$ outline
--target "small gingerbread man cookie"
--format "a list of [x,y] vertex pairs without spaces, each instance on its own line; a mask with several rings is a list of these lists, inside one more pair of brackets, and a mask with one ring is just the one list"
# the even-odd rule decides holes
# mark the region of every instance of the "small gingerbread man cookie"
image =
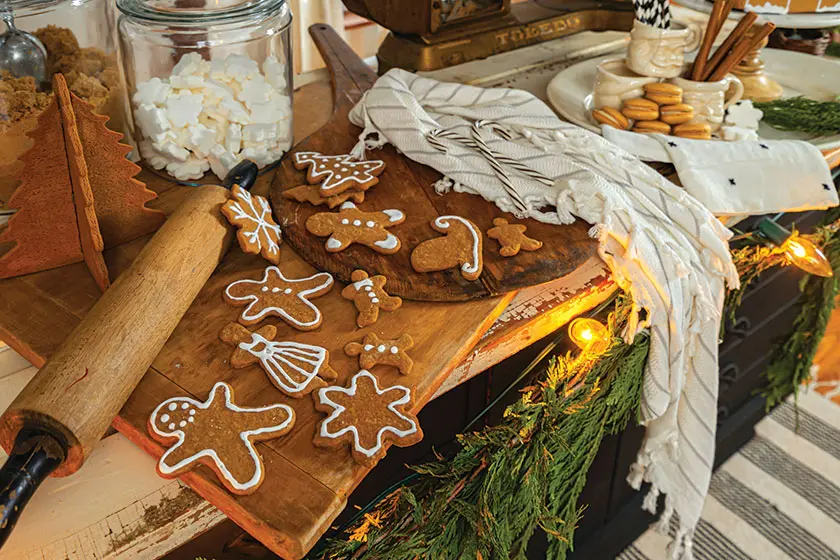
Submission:
[[282,196],[287,199],[303,203],[307,202],[315,206],[326,204],[330,210],[349,200],[357,204],[361,204],[364,200],[366,192],[362,191],[348,190],[336,195],[324,197],[320,192],[320,186],[305,184],[282,192]]
[[408,412],[411,402],[411,390],[403,385],[381,388],[376,377],[366,370],[361,370],[352,378],[349,387],[330,386],[313,393],[316,409],[329,415],[321,424],[314,439],[315,445],[333,448],[349,444],[354,460],[371,468],[385,455],[390,444],[405,448],[422,440],[423,435],[416,416]]
[[340,294],[346,299],[353,301],[358,312],[357,319],[357,326],[362,327],[369,326],[377,321],[380,309],[387,311],[394,311],[402,305],[402,299],[388,294],[384,291],[384,286],[387,280],[385,276],[377,275],[371,277],[363,270],[355,270],[351,276],[353,282],[344,288]]
[[347,190],[365,191],[379,182],[378,176],[385,170],[385,163],[379,160],[369,161],[355,161],[348,155],[325,156],[317,152],[298,152],[293,155],[295,168],[302,170],[308,168],[307,179],[310,184],[320,183],[320,192],[322,196],[327,197],[339,194]]
[[277,330],[273,325],[266,325],[253,333],[238,323],[230,323],[220,332],[220,339],[236,347],[229,362],[232,368],[240,369],[258,362],[273,384],[286,395],[295,398],[299,398],[326,384],[323,380],[334,380],[338,374],[329,366],[329,352],[322,347],[290,341],[274,341]]
[[280,227],[274,222],[270,206],[266,199],[252,194],[238,185],[234,185],[231,194],[231,198],[222,206],[221,211],[230,223],[238,228],[237,237],[241,249],[248,254],[260,254],[268,261],[278,265],[280,257],[279,248],[282,241],[282,235]]
[[231,283],[224,292],[224,299],[235,306],[247,306],[238,320],[245,325],[254,325],[269,316],[279,316],[290,325],[298,330],[305,331],[316,329],[320,325],[322,318],[320,310],[308,300],[326,294],[333,286],[333,278],[329,273],[321,272],[305,278],[287,279],[275,265],[266,268],[262,280],[241,280]]
[[149,434],[156,440],[171,447],[162,455],[157,466],[158,473],[165,478],[176,477],[202,463],[213,469],[230,492],[241,495],[250,494],[258,488],[265,476],[262,460],[253,442],[280,437],[291,430],[295,418],[293,409],[287,405],[277,404],[255,408],[240,407],[233,403],[233,389],[228,385],[219,381],[211,390],[208,399],[202,402],[188,397],[175,397],[164,401],[155,408],[148,421]]
[[392,254],[397,252],[401,246],[400,240],[394,235],[388,232],[386,228],[402,223],[405,219],[405,215],[400,210],[390,209],[373,212],[365,212],[357,208],[355,204],[349,201],[342,204],[339,211],[334,213],[326,212],[315,214],[308,218],[305,225],[308,231],[320,237],[330,236],[325,245],[327,252],[340,252],[352,244],[357,243],[367,246],[382,254]]
[[438,271],[459,267],[463,278],[469,281],[477,280],[483,270],[482,241],[482,233],[475,224],[469,220],[458,216],[439,216],[431,224],[435,230],[446,235],[422,242],[413,251],[411,255],[411,262],[414,269],[418,272],[429,272]]
[[542,242],[531,238],[525,235],[527,227],[521,224],[510,224],[505,218],[497,218],[493,220],[494,227],[487,231],[487,236],[500,242],[501,247],[499,251],[500,255],[504,257],[511,257],[517,255],[520,250],[531,251],[535,251],[542,247]]
[[364,369],[370,369],[377,365],[390,365],[398,368],[401,374],[408,375],[413,367],[413,361],[406,352],[413,347],[413,340],[407,333],[394,340],[382,340],[374,333],[367,333],[363,339],[362,343],[354,342],[348,343],[345,347],[345,353],[349,356],[359,356],[359,366]]

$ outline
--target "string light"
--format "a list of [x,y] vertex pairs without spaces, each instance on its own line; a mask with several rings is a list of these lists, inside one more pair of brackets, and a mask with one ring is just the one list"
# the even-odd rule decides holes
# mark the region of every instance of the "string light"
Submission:
[[571,322],[568,329],[568,333],[571,339],[577,346],[583,350],[599,351],[605,349],[609,342],[609,333],[606,327],[601,323],[595,319],[578,317]]
[[781,249],[792,264],[810,274],[826,277],[833,277],[833,271],[830,263],[821,250],[808,240],[802,237],[797,233],[793,233],[766,217],[758,223],[758,229],[761,234]]

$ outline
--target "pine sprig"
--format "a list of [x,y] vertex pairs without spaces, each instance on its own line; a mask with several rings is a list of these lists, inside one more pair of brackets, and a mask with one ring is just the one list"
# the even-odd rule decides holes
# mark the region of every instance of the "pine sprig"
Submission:
[[[404,560],[422,559],[505,558],[523,559],[531,537],[539,527],[549,535],[552,558],[563,558],[572,547],[573,532],[582,513],[577,501],[603,436],[621,431],[638,409],[648,346],[647,335],[639,335],[632,345],[625,344],[619,336],[630,312],[630,304],[621,298],[607,324],[613,338],[608,350],[599,356],[585,351],[578,357],[567,355],[553,358],[534,384],[523,389],[521,398],[506,409],[502,424],[459,436],[460,449],[452,458],[443,458],[414,468],[421,476],[387,496],[372,512],[379,525],[369,522],[367,515],[345,534],[333,539],[314,557],[326,559],[343,558]],[[366,522],[365,535],[359,532]]]
[[755,106],[764,112],[762,122],[780,130],[804,132],[818,136],[828,136],[840,133],[840,103],[837,99],[830,101],[817,101],[800,96],[765,102],[755,103]]

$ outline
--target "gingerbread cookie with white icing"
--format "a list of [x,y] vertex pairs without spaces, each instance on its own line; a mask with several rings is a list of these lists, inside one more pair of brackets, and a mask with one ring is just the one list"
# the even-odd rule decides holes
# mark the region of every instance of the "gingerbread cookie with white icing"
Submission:
[[241,280],[231,283],[224,292],[224,299],[233,305],[246,307],[238,321],[245,325],[254,325],[271,316],[278,316],[291,326],[302,331],[317,329],[323,319],[320,310],[309,300],[326,294],[333,286],[333,277],[329,273],[321,272],[305,278],[292,279],[286,278],[276,266],[266,267],[262,280]]
[[365,192],[363,191],[348,190],[336,195],[324,197],[320,192],[320,186],[305,184],[282,192],[282,196],[287,199],[296,201],[301,203],[306,202],[314,206],[325,205],[330,209],[334,208],[349,200],[357,204],[364,202]]
[[325,197],[336,195],[348,190],[365,191],[379,182],[378,176],[385,170],[385,163],[379,160],[363,161],[355,161],[348,155],[338,155],[328,156],[315,152],[296,152],[293,159],[295,167],[300,170],[307,169],[307,181],[311,184],[320,184],[320,194]]
[[527,228],[524,224],[510,224],[505,218],[497,218],[493,220],[494,227],[486,231],[489,238],[497,240],[501,246],[499,252],[502,257],[511,257],[517,255],[521,250],[528,251],[535,251],[544,246],[542,242],[524,235]]
[[440,271],[458,267],[463,278],[469,281],[478,279],[483,269],[482,240],[482,234],[478,227],[471,221],[459,216],[450,215],[437,217],[431,224],[432,228],[445,235],[440,237],[421,242],[413,251],[411,255],[412,267],[418,272],[429,272]]
[[362,328],[377,322],[380,310],[393,311],[402,306],[402,298],[391,296],[383,289],[387,280],[385,276],[377,275],[371,277],[363,270],[359,269],[354,271],[351,276],[352,283],[345,287],[341,293],[342,297],[353,302],[357,310],[357,325]]
[[326,242],[325,247],[328,252],[338,252],[342,251],[354,243],[362,244],[382,254],[392,254],[398,252],[401,246],[400,239],[385,229],[400,224],[406,219],[402,211],[393,209],[371,212],[366,212],[359,209],[353,203],[348,201],[342,204],[338,212],[325,212],[314,214],[307,219],[305,226],[308,231],[319,237],[330,236]]
[[233,390],[228,384],[219,382],[211,389],[209,397],[202,402],[190,397],[176,397],[165,400],[154,409],[148,421],[148,429],[151,436],[162,444],[170,446],[158,461],[157,470],[162,477],[174,478],[200,464],[209,465],[229,491],[235,494],[246,495],[254,492],[263,481],[264,471],[262,460],[254,445],[256,441],[273,439],[288,433],[294,425],[294,410],[287,405],[277,404],[254,408],[238,407],[233,401]]
[[329,415],[320,425],[314,439],[315,445],[331,448],[349,445],[355,461],[372,468],[385,454],[390,445],[405,447],[421,442],[423,435],[416,416],[409,412],[411,405],[411,392],[409,388],[399,385],[381,388],[377,377],[365,370],[360,370],[351,380],[348,387],[333,386],[321,389],[313,394],[316,409]]
[[274,341],[277,331],[276,327],[268,324],[253,332],[237,323],[230,323],[220,332],[220,339],[236,347],[229,361],[231,367],[238,369],[259,363],[271,382],[283,393],[294,398],[300,398],[318,388],[326,386],[325,380],[333,381],[338,374],[329,366],[329,352],[323,347],[289,341]]
[[361,343],[355,342],[348,343],[343,350],[349,356],[359,356],[359,366],[364,369],[371,369],[377,365],[389,365],[397,368],[402,375],[409,375],[413,366],[413,361],[408,355],[406,351],[412,348],[414,344],[413,339],[407,334],[403,334],[399,338],[391,340],[380,339],[375,333],[367,333]]
[[280,256],[279,247],[282,241],[282,233],[280,227],[274,222],[270,206],[267,200],[263,197],[252,194],[238,185],[234,185],[231,194],[231,198],[222,206],[221,211],[228,221],[237,228],[237,239],[242,250],[248,254],[261,254],[263,258],[275,264],[279,263]]

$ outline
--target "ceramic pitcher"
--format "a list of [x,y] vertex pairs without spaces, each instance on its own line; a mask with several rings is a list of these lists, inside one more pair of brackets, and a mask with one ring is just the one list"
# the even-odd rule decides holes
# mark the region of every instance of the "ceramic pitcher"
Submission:
[[651,26],[635,20],[630,35],[630,40],[627,51],[627,66],[639,75],[661,78],[674,78],[681,74],[685,58],[685,52],[695,50],[700,42],[701,36],[694,27],[690,28],[678,23],[672,23],[670,29],[663,29]]
[[683,88],[683,102],[694,107],[694,118],[689,122],[698,123],[706,123],[710,125],[713,134],[721,127],[726,109],[731,105],[738,102],[742,98],[744,91],[743,83],[735,76],[730,74],[720,81],[712,82],[699,82],[679,77],[668,80],[668,82]]
[[644,93],[643,87],[647,84],[658,82],[658,78],[640,76],[627,67],[624,59],[608,59],[599,64],[596,70],[593,98],[594,108],[611,107],[620,110],[624,101],[628,99],[642,97]]

